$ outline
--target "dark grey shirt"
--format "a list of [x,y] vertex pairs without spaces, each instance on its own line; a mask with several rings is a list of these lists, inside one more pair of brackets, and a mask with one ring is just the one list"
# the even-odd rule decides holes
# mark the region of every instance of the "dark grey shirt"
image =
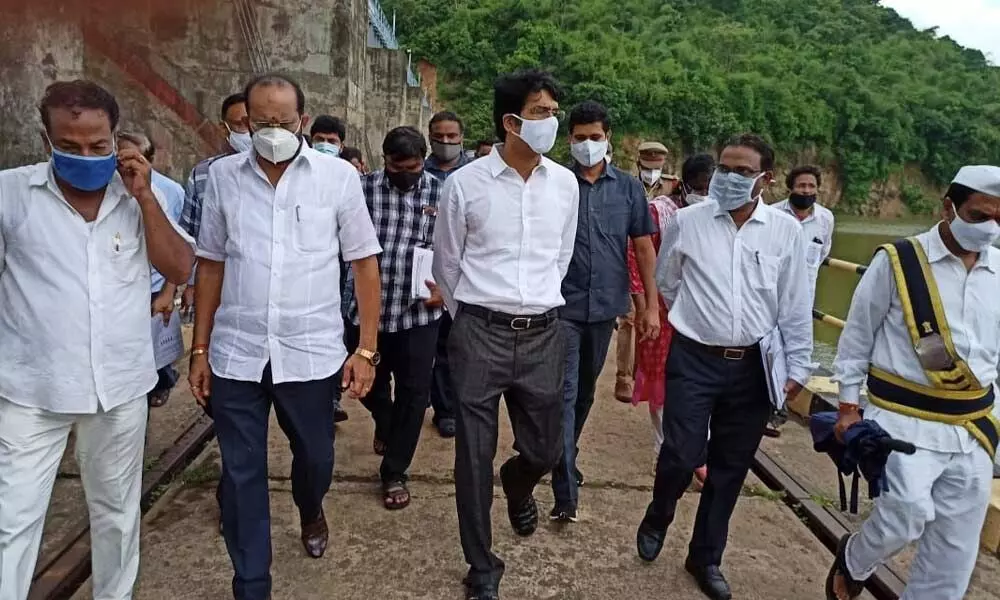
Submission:
[[629,274],[627,260],[627,239],[650,235],[656,230],[650,214],[643,186],[638,179],[607,163],[604,173],[592,184],[581,177],[579,164],[570,168],[576,173],[580,192],[578,225],[574,252],[567,274],[562,283],[562,291],[566,304],[560,311],[562,318],[591,323],[609,320],[629,312]]
[[446,171],[441,169],[438,159],[433,154],[425,159],[424,170],[440,180],[444,181],[452,174],[462,167],[474,160],[467,157],[464,150],[460,155],[457,163],[453,169]]

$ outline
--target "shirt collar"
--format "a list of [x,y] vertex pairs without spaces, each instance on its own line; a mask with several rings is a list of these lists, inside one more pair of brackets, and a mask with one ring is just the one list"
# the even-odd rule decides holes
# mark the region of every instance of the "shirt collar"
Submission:
[[[501,150],[504,144],[496,144],[489,155],[483,159],[487,161],[490,172],[493,178],[497,178],[501,174],[508,169],[513,169],[504,160],[501,155]],[[542,154],[539,164],[537,168],[547,168],[550,160]]]
[[[291,168],[299,164],[303,164],[311,167],[315,166],[316,160],[323,154],[311,148],[303,139],[302,144],[297,155],[292,159],[291,163],[285,173]],[[244,157],[244,164],[248,165],[252,168],[259,171],[263,176],[263,172],[256,160],[259,155],[254,147],[240,155]]]
[[[598,180],[606,177],[612,180],[617,180],[618,176],[615,172],[615,167],[606,161],[603,161],[604,167],[598,178]],[[582,165],[574,160],[570,168],[576,174],[578,178],[582,179]]]
[[[929,263],[937,262],[948,257],[959,258],[952,253],[944,243],[940,233],[941,221],[930,232],[926,238],[925,253]],[[996,272],[989,258],[990,253],[988,248],[987,251],[979,253],[976,263],[974,264],[974,268],[984,267],[991,272]]]
[[806,223],[816,218],[817,211],[816,204],[813,204],[809,213],[804,219],[800,219],[791,204],[789,199],[785,199],[779,206],[780,209],[794,217],[801,223]]
[[[441,168],[440,161],[432,154],[425,159],[425,169],[429,169],[440,172],[444,172]],[[456,165],[448,172],[450,173],[467,164],[472,161],[470,160],[464,151],[460,154]]]
[[[756,221],[763,223],[768,223],[768,216],[767,211],[771,209],[764,202],[762,198],[757,201],[757,205],[747,222]],[[715,209],[715,217],[731,216],[727,210],[723,210],[716,202]]]

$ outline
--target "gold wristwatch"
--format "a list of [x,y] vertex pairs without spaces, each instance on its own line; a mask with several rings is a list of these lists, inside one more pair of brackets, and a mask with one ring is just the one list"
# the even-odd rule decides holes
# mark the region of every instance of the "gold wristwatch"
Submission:
[[380,353],[377,351],[372,351],[364,349],[358,348],[354,353],[368,361],[372,366],[376,366],[380,363],[381,357]]

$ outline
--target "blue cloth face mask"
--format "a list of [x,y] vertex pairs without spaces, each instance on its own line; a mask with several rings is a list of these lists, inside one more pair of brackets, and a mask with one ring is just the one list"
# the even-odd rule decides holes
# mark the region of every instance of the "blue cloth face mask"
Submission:
[[49,140],[51,151],[51,163],[54,171],[59,178],[77,190],[90,192],[99,190],[108,185],[115,173],[117,166],[117,153],[114,147],[111,153],[105,156],[82,156],[58,150]]
[[736,210],[756,199],[750,196],[757,181],[764,176],[764,172],[754,177],[750,177],[734,172],[724,173],[716,169],[711,180],[709,188],[709,197],[715,200],[721,209],[727,211]]
[[328,142],[322,141],[318,141],[314,144],[313,148],[319,152],[330,155],[335,157],[339,157],[340,152],[340,148],[338,145]]

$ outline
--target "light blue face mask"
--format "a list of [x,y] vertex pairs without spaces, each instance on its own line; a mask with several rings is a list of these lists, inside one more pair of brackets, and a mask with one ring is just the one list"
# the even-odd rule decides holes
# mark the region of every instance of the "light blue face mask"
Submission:
[[711,180],[709,188],[709,197],[715,200],[721,209],[728,211],[736,210],[755,200],[751,195],[757,180],[764,176],[764,172],[754,177],[750,177],[734,172],[724,173],[716,169]]
[[340,148],[338,145],[328,142],[322,141],[318,141],[314,143],[313,148],[318,151],[335,157],[339,157],[340,153]]

